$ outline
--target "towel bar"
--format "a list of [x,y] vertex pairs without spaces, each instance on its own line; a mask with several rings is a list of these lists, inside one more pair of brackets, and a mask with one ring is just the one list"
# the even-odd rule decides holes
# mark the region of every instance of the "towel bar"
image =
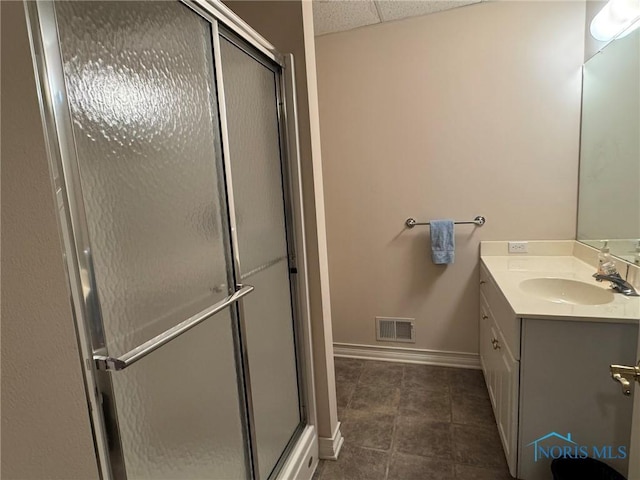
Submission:
[[[455,221],[454,224],[474,224],[477,226],[481,226],[485,224],[486,220],[484,216],[477,216],[471,221]],[[422,223],[418,222],[413,218],[408,218],[405,223],[408,228],[412,228],[417,225],[430,225],[430,222],[426,222]]]

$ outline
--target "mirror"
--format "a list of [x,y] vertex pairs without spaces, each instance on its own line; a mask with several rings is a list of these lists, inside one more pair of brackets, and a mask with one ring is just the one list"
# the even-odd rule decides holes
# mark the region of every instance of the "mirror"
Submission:
[[628,36],[615,40],[600,52],[586,62],[583,69],[583,90],[577,240],[601,249],[605,240],[609,240],[611,254],[640,265],[640,29]]

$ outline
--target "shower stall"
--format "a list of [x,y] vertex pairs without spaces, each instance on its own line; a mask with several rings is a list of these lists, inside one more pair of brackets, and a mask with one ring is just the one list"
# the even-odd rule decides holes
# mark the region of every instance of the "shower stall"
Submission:
[[307,380],[311,368],[307,325],[306,278],[295,121],[292,57],[280,54],[219,2],[203,0],[152,1],[39,1],[26,4],[54,186],[58,201],[65,259],[83,364],[97,455],[103,479],[266,479],[281,476],[313,421],[313,394]]

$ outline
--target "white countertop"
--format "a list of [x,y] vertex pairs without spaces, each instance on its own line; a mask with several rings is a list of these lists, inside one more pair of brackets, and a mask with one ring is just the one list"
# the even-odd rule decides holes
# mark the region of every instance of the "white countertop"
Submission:
[[557,303],[537,297],[522,290],[519,285],[522,280],[533,278],[561,278],[581,281],[605,289],[609,289],[609,282],[597,282],[592,276],[595,271],[594,267],[576,257],[568,255],[546,255],[542,256],[526,255],[482,255],[481,260],[518,317],[543,318],[554,318],[566,320],[586,320],[640,322],[640,297],[628,297],[615,292],[612,302],[600,305],[578,305],[563,303]]

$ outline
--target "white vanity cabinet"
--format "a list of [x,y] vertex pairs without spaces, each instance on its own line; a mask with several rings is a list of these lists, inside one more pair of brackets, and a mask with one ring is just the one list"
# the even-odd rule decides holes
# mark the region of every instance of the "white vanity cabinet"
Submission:
[[603,451],[609,458],[600,459],[626,476],[628,468],[628,458],[615,458],[618,446],[629,448],[633,399],[622,395],[621,387],[609,377],[609,364],[635,365],[638,339],[638,323],[620,321],[577,318],[555,318],[529,317],[514,311],[483,262],[481,266],[480,323],[480,358],[498,429],[511,475],[521,480],[548,480],[551,476],[550,468],[551,458],[544,458],[544,452],[551,452],[550,448],[586,448],[592,457]]

